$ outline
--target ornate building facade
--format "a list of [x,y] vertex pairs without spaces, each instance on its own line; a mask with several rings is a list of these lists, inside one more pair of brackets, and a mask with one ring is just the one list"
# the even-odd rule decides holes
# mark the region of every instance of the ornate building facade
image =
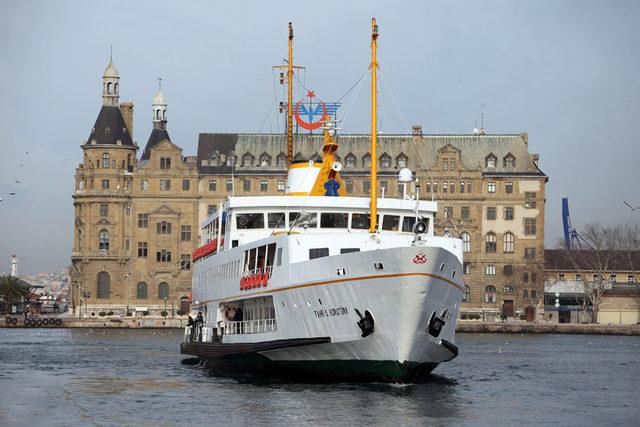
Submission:
[[[93,136],[101,131],[101,112],[88,142],[82,146],[86,158],[76,171],[76,219],[73,262],[78,272],[74,280],[78,311],[81,298],[89,312],[146,309],[154,314],[164,308],[165,296],[173,308],[186,306],[190,285],[190,254],[197,245],[198,224],[229,195],[280,195],[286,191],[286,139],[284,135],[200,133],[196,158],[185,158],[166,133],[166,104],[160,92],[153,104],[154,129],[139,161],[135,159],[136,146],[130,139],[120,145]],[[400,169],[407,167],[415,172],[421,198],[432,198],[440,203],[435,225],[438,233],[450,233],[463,239],[465,255],[465,280],[467,288],[461,312],[462,317],[491,319],[501,316],[533,319],[543,302],[544,228],[545,186],[548,178],[538,167],[538,156],[530,153],[527,134],[497,135],[424,135],[417,125],[409,135],[379,135],[378,156],[380,197],[403,197],[405,189],[396,179]],[[349,195],[369,195],[369,168],[371,160],[368,135],[338,135],[338,159],[343,165],[342,175]],[[320,159],[321,135],[295,135],[295,160]],[[123,187],[95,187],[105,174],[118,175]],[[127,168],[100,168],[102,156],[107,153]],[[121,111],[132,118],[132,104],[124,103],[112,110],[115,122],[119,123]],[[100,215],[100,206],[108,202],[120,207],[104,216]],[[109,299],[100,290],[105,277],[104,272],[111,278]],[[111,234],[108,247],[100,244],[103,230]],[[416,182],[406,187],[407,197],[415,197]],[[82,181],[95,183],[89,190]],[[168,288],[168,294],[160,291],[160,285]]]

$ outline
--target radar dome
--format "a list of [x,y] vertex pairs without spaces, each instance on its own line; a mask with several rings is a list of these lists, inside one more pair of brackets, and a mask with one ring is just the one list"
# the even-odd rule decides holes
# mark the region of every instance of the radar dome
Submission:
[[412,171],[408,168],[402,168],[399,172],[398,178],[400,182],[408,182],[412,181],[413,175]]

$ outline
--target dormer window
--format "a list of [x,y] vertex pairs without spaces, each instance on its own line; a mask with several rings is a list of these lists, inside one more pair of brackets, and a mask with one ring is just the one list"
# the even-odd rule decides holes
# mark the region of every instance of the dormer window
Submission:
[[209,160],[209,165],[212,166],[219,166],[220,164],[220,156],[216,153],[214,153],[210,155]]
[[170,169],[171,167],[171,158],[169,157],[163,157],[161,158],[160,159],[160,169]]
[[242,158],[242,167],[252,167],[254,163],[254,156],[249,153],[246,153]]
[[408,157],[402,153],[396,157],[397,168],[398,167],[399,169],[406,168],[407,166]]
[[269,155],[265,152],[260,157],[260,166],[263,167],[270,167],[271,165],[271,156]]
[[345,158],[345,166],[349,168],[353,168],[356,167],[356,157],[353,153],[349,153]]
[[383,153],[380,157],[380,159],[379,164],[381,168],[390,168],[391,166],[391,158],[387,153]]
[[236,162],[236,157],[234,153],[232,152],[228,154],[226,158],[226,166],[230,166],[231,167],[235,166]]
[[515,168],[516,164],[516,160],[514,156],[510,153],[506,155],[503,160],[503,166],[506,168]]
[[366,155],[364,155],[362,160],[364,169],[365,168],[367,168],[371,167],[371,156],[368,152]]
[[495,168],[496,166],[496,161],[497,159],[495,155],[491,154],[485,158],[485,164],[486,168]]
[[285,154],[281,152],[277,157],[276,160],[276,167],[286,167],[286,161],[287,159]]

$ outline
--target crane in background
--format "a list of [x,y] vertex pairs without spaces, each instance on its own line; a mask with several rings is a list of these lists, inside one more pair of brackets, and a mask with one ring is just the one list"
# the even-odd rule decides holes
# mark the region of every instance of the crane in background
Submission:
[[569,207],[568,198],[564,197],[566,198],[562,198],[562,214],[565,248],[569,250],[576,248],[583,249],[583,244],[590,249],[593,249],[592,245],[583,238],[582,237],[575,228],[572,227],[569,211]]

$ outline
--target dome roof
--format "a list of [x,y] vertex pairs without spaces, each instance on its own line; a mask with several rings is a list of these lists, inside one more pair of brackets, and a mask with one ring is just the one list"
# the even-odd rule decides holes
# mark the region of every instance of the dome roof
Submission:
[[166,105],[163,95],[160,89],[159,89],[153,100],[153,105]]
[[110,77],[119,78],[119,74],[112,61],[110,59],[110,61],[103,74],[103,77]]

